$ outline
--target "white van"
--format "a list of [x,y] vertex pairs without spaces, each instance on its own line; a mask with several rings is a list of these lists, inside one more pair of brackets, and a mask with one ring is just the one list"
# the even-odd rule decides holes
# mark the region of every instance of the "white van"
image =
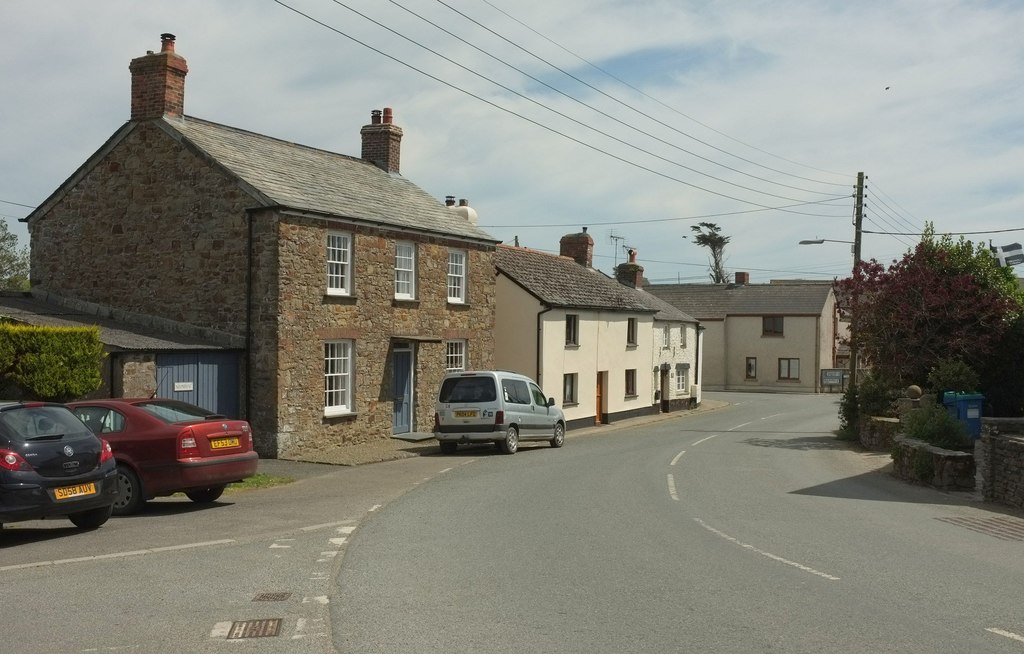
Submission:
[[514,454],[518,449],[519,441],[546,440],[555,448],[562,447],[565,437],[565,419],[562,410],[556,406],[553,398],[546,398],[538,384],[528,377],[516,373],[503,371],[466,371],[448,373],[442,382],[435,408],[434,435],[444,453],[453,453],[459,443],[494,442],[505,454]]

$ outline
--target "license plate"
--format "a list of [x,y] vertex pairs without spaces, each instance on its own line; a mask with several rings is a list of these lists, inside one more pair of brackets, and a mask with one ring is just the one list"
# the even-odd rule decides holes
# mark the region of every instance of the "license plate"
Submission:
[[477,410],[454,410],[454,416],[458,418],[471,418],[477,416]]
[[221,449],[225,448],[238,447],[240,443],[239,437],[227,437],[223,438],[211,439],[211,449]]
[[55,500],[65,500],[80,497],[94,495],[97,491],[94,483],[89,483],[71,486],[54,488]]

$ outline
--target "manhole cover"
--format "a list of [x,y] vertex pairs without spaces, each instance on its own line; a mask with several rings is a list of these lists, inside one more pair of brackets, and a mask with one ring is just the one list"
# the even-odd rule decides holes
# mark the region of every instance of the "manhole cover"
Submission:
[[254,620],[233,622],[226,639],[236,639],[277,636],[279,633],[282,619],[264,619],[262,620]]
[[265,592],[257,594],[252,601],[284,601],[290,598],[292,594],[291,592]]
[[1007,517],[992,517],[984,518],[962,517],[944,517],[937,520],[964,527],[968,529],[1004,540],[1019,541],[1024,541],[1024,520]]

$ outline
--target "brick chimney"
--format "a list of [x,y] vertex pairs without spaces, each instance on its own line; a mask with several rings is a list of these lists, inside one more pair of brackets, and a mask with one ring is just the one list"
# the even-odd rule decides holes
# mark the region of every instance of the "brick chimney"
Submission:
[[403,133],[401,128],[393,124],[393,116],[391,107],[381,110],[372,110],[371,115],[371,124],[363,126],[360,132],[362,139],[362,151],[361,158],[371,162],[390,173],[400,173],[400,144]]
[[184,113],[184,84],[188,69],[186,60],[175,52],[175,35],[167,33],[161,34],[161,50],[158,54],[150,51],[145,55],[131,60],[129,68],[132,76],[131,93],[131,120],[135,121],[159,118],[163,116],[181,117]]
[[615,270],[616,279],[621,283],[632,288],[642,288],[644,284],[643,272],[644,268],[637,263],[637,251],[631,248],[628,252],[629,257],[629,261],[618,265]]
[[594,242],[592,238],[587,232],[587,227],[583,227],[582,232],[563,236],[560,240],[560,255],[571,257],[579,264],[589,268],[592,267],[592,259]]
[[745,285],[749,284],[749,272],[735,272],[735,285]]

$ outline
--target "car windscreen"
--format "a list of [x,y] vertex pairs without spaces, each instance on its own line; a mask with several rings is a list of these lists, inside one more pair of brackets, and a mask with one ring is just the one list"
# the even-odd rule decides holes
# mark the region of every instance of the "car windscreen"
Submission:
[[70,436],[91,435],[87,427],[69,410],[62,406],[16,406],[0,412],[0,431],[7,440],[14,442],[57,440]]
[[142,402],[135,404],[135,406],[168,423],[184,422],[217,418],[220,419],[225,417],[206,409],[184,402],[170,400],[172,401],[148,402]]
[[478,377],[454,377],[445,379],[440,390],[439,402],[452,403],[493,402],[497,399],[496,386],[493,378],[484,376]]

